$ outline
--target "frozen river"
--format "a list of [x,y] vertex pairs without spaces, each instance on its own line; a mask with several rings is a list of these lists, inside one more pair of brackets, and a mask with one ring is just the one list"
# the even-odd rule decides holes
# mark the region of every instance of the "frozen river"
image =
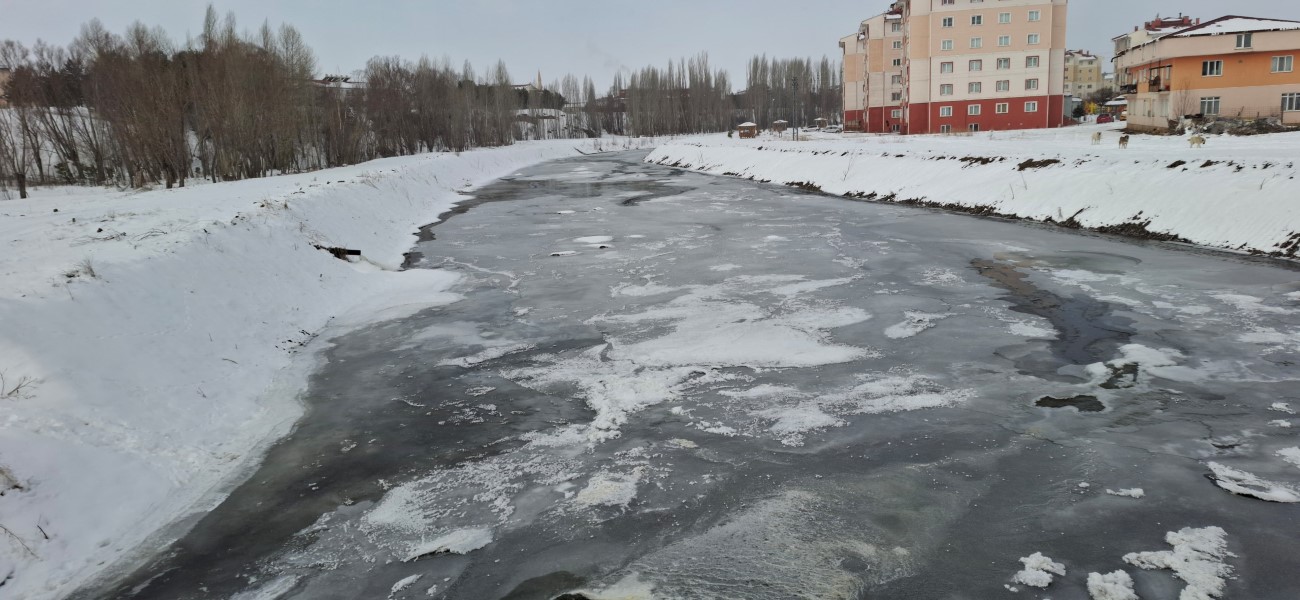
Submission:
[[306,394],[307,414],[295,432],[272,449],[262,467],[160,557],[112,591],[86,592],[85,597],[144,598],[767,599],[1084,599],[1092,597],[1121,599],[1129,581],[1142,599],[1173,599],[1187,586],[1204,597],[1293,600],[1300,592],[1300,328],[1300,278],[1296,270],[1264,261],[905,207],[858,202],[640,163],[641,154],[613,154],[543,164],[484,187],[452,218],[430,229],[409,259],[410,266],[461,272],[463,301],[336,337]]

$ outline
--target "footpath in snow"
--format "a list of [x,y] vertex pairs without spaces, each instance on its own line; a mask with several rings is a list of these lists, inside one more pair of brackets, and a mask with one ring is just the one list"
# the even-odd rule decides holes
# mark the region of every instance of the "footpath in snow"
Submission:
[[[648,156],[646,161],[709,173],[790,185],[856,198],[935,206],[980,214],[997,215],[1157,239],[1176,240],[1237,251],[1295,257],[1300,247],[1300,183],[1296,179],[1300,150],[1300,132],[1250,137],[1211,137],[1204,148],[1192,149],[1184,137],[1133,136],[1128,150],[1117,147],[1120,133],[1111,125],[1091,125],[1057,130],[979,133],[967,136],[831,136],[813,133],[814,139],[796,142],[773,139],[741,140],[709,135],[661,145]],[[1094,146],[1091,137],[1101,131],[1102,143]]]
[[[448,290],[457,276],[438,270],[398,271],[418,229],[463,198],[462,192],[536,162],[577,155],[581,141],[560,140],[461,153],[401,157],[307,174],[143,192],[72,188],[21,200],[0,200],[0,376],[0,526],[0,580],[5,598],[61,598],[138,547],[152,533],[190,511],[202,510],[257,462],[265,445],[287,432],[302,410],[296,399],[314,365],[312,340],[318,335],[456,300]],[[343,261],[314,246],[360,249],[361,260]]]

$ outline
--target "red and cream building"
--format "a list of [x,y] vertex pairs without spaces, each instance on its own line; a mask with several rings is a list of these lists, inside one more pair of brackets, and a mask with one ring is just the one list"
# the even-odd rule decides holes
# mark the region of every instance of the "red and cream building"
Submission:
[[865,132],[915,134],[1061,127],[1066,122],[1064,89],[1067,0],[897,0],[882,14],[862,22],[856,35],[844,38],[845,124],[858,123]]

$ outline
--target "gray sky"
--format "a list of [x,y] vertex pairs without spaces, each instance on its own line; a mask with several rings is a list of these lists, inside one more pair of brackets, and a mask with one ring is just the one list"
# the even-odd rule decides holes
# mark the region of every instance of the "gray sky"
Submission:
[[[456,66],[467,58],[480,70],[503,58],[516,82],[531,81],[539,69],[547,83],[567,73],[590,74],[602,90],[619,68],[636,68],[707,50],[715,67],[727,67],[737,88],[744,86],[744,63],[756,52],[780,57],[838,55],[837,38],[855,31],[858,21],[884,9],[888,0],[553,0],[222,0],[214,3],[219,12],[235,11],[241,28],[254,29],[267,19],[274,25],[287,21],[299,29],[317,54],[319,71],[351,73],[373,55],[449,57]],[[207,0],[0,0],[0,39],[15,39],[29,44],[39,38],[65,45],[87,19],[98,16],[110,30],[121,32],[132,20],[165,27],[179,42],[200,30]],[[1110,56],[1109,39],[1156,15],[1183,12],[1206,19],[1231,14],[1300,20],[1300,3],[1275,0],[1073,0],[1070,7],[1069,46]]]

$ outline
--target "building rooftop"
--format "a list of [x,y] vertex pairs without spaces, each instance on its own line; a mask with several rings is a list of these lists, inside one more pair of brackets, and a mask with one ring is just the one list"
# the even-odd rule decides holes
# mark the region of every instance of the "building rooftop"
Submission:
[[1178,38],[1256,32],[1271,31],[1300,30],[1300,21],[1281,20],[1229,15],[1205,22],[1173,33],[1167,36]]

